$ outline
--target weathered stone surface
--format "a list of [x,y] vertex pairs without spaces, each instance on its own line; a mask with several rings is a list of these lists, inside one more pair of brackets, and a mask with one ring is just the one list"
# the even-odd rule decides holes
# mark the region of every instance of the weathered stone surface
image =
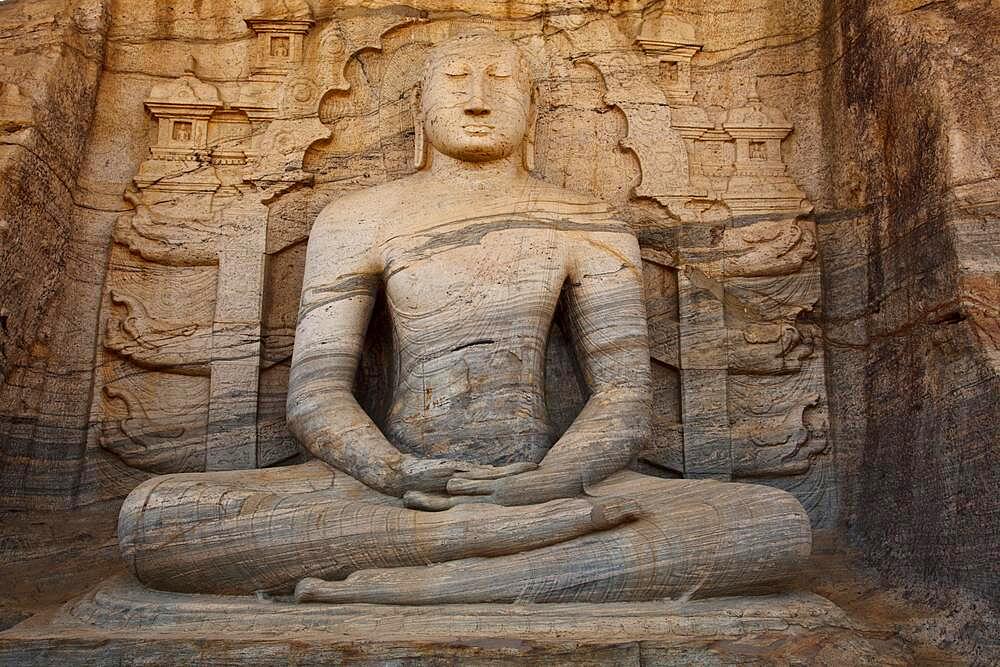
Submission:
[[930,7],[916,3],[840,2],[836,30],[827,37],[829,83],[824,117],[830,178],[818,230],[824,270],[824,313],[833,406],[832,432],[844,494],[843,521],[852,539],[862,546],[870,561],[892,578],[938,588],[945,599],[958,585],[1000,606],[1000,501],[994,490],[1000,482],[1000,371],[997,336],[1000,275],[998,172],[1000,120],[992,92],[1000,81],[1000,64],[995,46],[1000,40],[1000,8],[992,2],[946,3]]
[[284,601],[170,594],[147,591],[126,576],[110,580],[54,614],[36,618],[0,635],[0,659],[19,664],[92,664],[96,662],[178,664],[202,661],[214,664],[328,664],[332,662],[375,663],[399,660],[415,665],[460,661],[464,664],[548,663],[573,664],[767,664],[804,662],[822,665],[855,664],[907,664],[908,654],[880,631],[860,628],[827,600],[807,593],[753,598],[723,598],[711,601],[586,605],[493,605],[417,607],[298,605]]
[[[0,499],[5,507],[70,508],[122,497],[154,473],[255,468],[302,461],[303,452],[284,422],[292,343],[310,225],[324,205],[351,192],[412,173],[414,85],[425,50],[465,22],[485,20],[530,52],[540,81],[535,176],[606,201],[641,242],[654,402],[653,438],[632,467],[657,476],[740,480],[786,488],[806,507],[815,527],[843,535],[889,578],[947,602],[975,594],[986,598],[961,640],[976,636],[975,619],[997,611],[998,400],[997,131],[997,9],[991,0],[938,3],[856,0],[673,1],[251,1],[115,2],[8,0],[0,3]],[[558,433],[567,428],[587,398],[569,339],[557,322],[546,349],[545,409]],[[383,302],[368,331],[358,384],[358,403],[382,426],[390,409],[393,360]],[[983,621],[980,645],[995,636]]]
[[93,243],[75,184],[86,169],[90,131],[92,127],[110,17],[106,3],[100,0],[0,3],[0,446],[0,504],[52,508],[73,506],[77,491],[87,428],[88,386],[94,374],[93,352],[96,339],[97,304],[90,297],[100,289],[106,261],[106,240]]
[[[762,591],[784,584],[810,552],[809,519],[792,495],[774,489],[701,480],[668,480],[626,471],[651,438],[652,387],[641,252],[634,234],[600,200],[532,178],[538,93],[527,54],[492,30],[472,27],[430,46],[420,70],[414,137],[415,174],[332,201],[310,230],[290,374],[287,410],[288,427],[315,462],[253,472],[231,471],[156,476],[130,493],[122,508],[118,527],[123,556],[137,579],[154,588],[191,593],[293,592],[299,602],[418,604],[514,602],[620,602]],[[586,402],[561,433],[548,420],[545,382],[548,341],[558,311],[586,390]],[[354,389],[375,307],[381,296],[391,332],[392,363],[385,415],[366,413]],[[129,224],[143,234],[183,236],[183,224],[153,224],[147,212]],[[186,97],[213,101],[216,93],[186,75]],[[206,132],[194,119],[185,122],[177,151]],[[189,371],[172,352],[162,364],[178,372]],[[236,289],[219,289],[219,301],[232,299]],[[122,328],[135,332],[137,318],[128,315]],[[207,451],[214,455],[226,449],[215,442]]]
[[[426,46],[466,24],[443,13],[419,16],[376,6],[319,12],[303,3],[292,16],[284,5],[265,8],[249,5],[213,24],[211,8],[176,7],[172,18],[160,17],[168,38],[149,41],[141,3],[112,12],[112,40],[85,177],[105,234],[117,209],[132,209],[115,220],[100,317],[98,362],[89,417],[94,424],[76,461],[76,495],[82,500],[118,495],[145,473],[266,466],[297,454],[278,409],[286,381],[291,324],[280,302],[292,303],[304,256],[299,249],[316,211],[332,198],[350,189],[411,172],[413,92]],[[827,455],[819,336],[803,347],[801,315],[816,305],[808,290],[783,293],[773,277],[794,274],[816,289],[816,274],[803,266],[815,261],[809,223],[797,221],[806,197],[786,172],[781,146],[795,125],[761,99],[753,81],[723,103],[723,116],[696,104],[694,61],[702,40],[691,16],[623,5],[608,9],[583,5],[566,13],[519,8],[496,28],[523,41],[541,78],[533,167],[542,177],[605,197],[639,233],[647,263],[663,275],[692,270],[710,276],[712,298],[729,303],[728,311],[754,310],[751,320],[725,324],[733,359],[716,363],[714,385],[741,374],[776,373],[808,389],[767,420],[757,420],[744,404],[725,400],[713,418],[720,434],[740,424],[762,437],[705,440],[706,455],[732,460],[728,447],[749,448],[714,474],[726,478],[826,479],[809,473],[813,459]],[[698,462],[700,437],[693,421],[684,437],[681,403],[697,404],[699,372],[682,372],[680,356],[654,352],[658,433],[641,458],[664,475],[705,475]],[[817,525],[830,525],[831,489],[803,496]],[[785,441],[793,466],[758,463],[757,449]],[[658,340],[676,339],[686,312],[672,312],[654,321]],[[566,424],[581,401],[573,389],[547,402]],[[180,53],[168,39],[202,39],[211,35],[233,41]],[[677,230],[721,223],[734,227],[717,239],[684,231],[683,241],[671,240]],[[127,99],[137,111],[109,127],[109,110]],[[565,157],[604,146],[586,170]],[[741,230],[743,216],[792,216]],[[571,364],[552,364],[553,375],[576,385]],[[789,303],[781,309],[753,304],[762,298]],[[765,275],[748,288],[727,281]],[[658,209],[644,209],[642,201],[657,201]],[[630,196],[632,174],[641,182]],[[126,200],[113,202],[115,186]]]

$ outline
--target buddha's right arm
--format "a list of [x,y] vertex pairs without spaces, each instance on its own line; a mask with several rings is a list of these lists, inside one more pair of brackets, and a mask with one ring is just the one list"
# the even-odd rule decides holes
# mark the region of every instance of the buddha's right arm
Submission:
[[364,338],[379,286],[381,269],[374,247],[374,235],[371,223],[332,220],[325,211],[314,226],[309,239],[299,312],[291,365],[287,406],[287,424],[300,443],[314,456],[381,492],[398,496],[403,494],[401,466],[404,457],[385,437],[353,396],[353,383],[362,351]]

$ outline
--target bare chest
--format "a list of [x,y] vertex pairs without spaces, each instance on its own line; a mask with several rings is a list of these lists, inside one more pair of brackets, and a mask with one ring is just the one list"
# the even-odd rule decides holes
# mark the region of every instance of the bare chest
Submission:
[[480,329],[484,326],[508,327],[514,322],[532,326],[547,325],[567,274],[568,254],[561,234],[556,230],[534,227],[501,218],[481,225],[453,225],[399,236],[388,241],[383,247],[384,277],[387,297],[394,321],[407,324],[398,332],[434,330],[459,333],[463,321],[476,320]]

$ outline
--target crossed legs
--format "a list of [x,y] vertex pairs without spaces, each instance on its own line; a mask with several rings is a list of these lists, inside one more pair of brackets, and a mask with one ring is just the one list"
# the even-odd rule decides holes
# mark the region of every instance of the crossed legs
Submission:
[[664,480],[623,471],[590,489],[595,499],[630,498],[638,502],[642,512],[637,520],[540,548],[495,557],[466,558],[426,566],[360,570],[340,582],[305,578],[296,588],[296,599],[302,602],[417,604],[505,602],[591,602],[638,601],[670,597],[699,597],[760,591],[789,578],[810,552],[811,535],[809,521],[798,501],[785,492],[761,486],[689,480]]
[[180,592],[247,594],[257,591],[288,592],[306,576],[337,580],[359,570],[415,566],[470,557],[500,556],[534,549],[609,528],[635,518],[639,508],[634,502],[613,497],[564,499],[531,506],[468,505],[441,512],[406,510],[398,499],[382,495],[317,461],[299,466],[263,470],[165,475],[145,482],[127,497],[119,516],[119,540],[126,561],[135,576],[149,587]]
[[788,578],[810,551],[810,523],[798,502],[785,492],[761,486],[689,480],[663,480],[625,471],[589,489],[589,496],[518,507],[472,504],[437,513],[406,510],[398,499],[384,496],[318,462],[288,468],[163,476],[147,481],[130,494],[120,513],[119,538],[125,558],[135,575],[150,587],[181,592],[248,594],[259,590],[283,593],[295,588],[298,601],[416,604],[533,601],[632,601],[666,597],[718,595],[753,591]]

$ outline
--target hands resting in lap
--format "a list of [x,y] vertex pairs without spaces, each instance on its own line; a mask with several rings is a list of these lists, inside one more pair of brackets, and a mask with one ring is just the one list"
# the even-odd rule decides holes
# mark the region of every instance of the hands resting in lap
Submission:
[[429,511],[443,511],[460,504],[483,503],[510,506],[540,503],[559,498],[575,497],[583,493],[582,485],[563,474],[541,468],[535,463],[516,463],[504,466],[476,464],[453,460],[421,459],[406,455],[401,467],[403,476],[404,502],[408,508]]

